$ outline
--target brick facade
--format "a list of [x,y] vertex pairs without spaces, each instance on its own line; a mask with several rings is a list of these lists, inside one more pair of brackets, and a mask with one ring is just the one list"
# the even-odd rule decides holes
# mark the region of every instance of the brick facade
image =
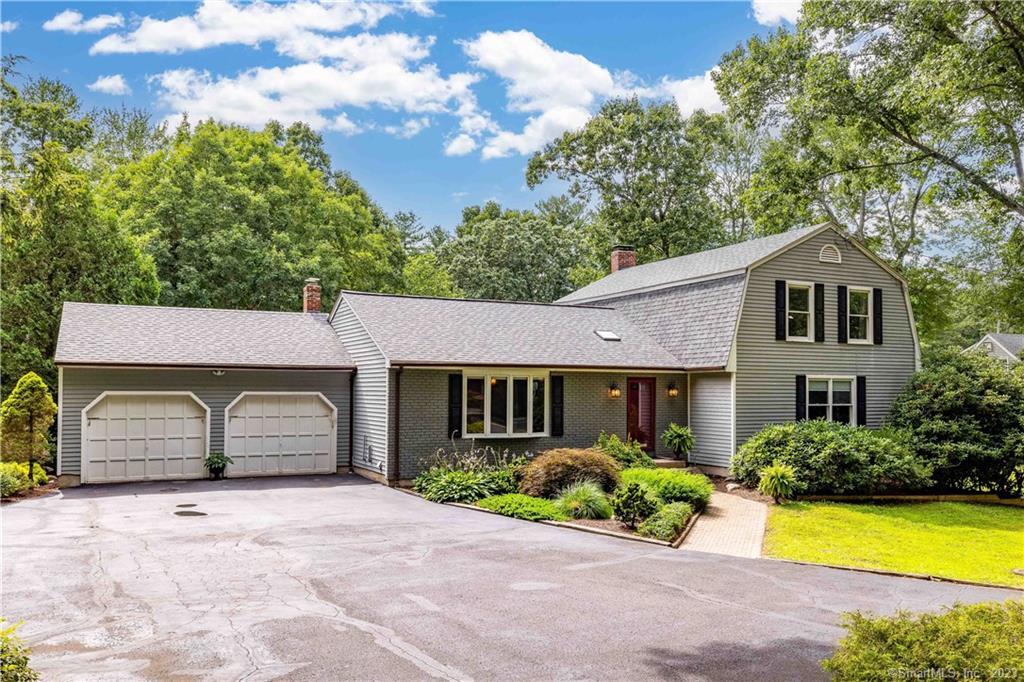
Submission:
[[[476,444],[516,452],[536,452],[555,447],[586,447],[593,444],[602,429],[625,438],[627,405],[626,394],[626,376],[652,376],[656,379],[655,393],[656,397],[655,412],[657,434],[661,434],[670,422],[687,424],[687,377],[683,374],[663,374],[583,372],[554,372],[564,377],[564,436],[555,438],[477,439]],[[389,448],[391,457],[398,455],[398,477],[403,480],[415,477],[420,470],[422,463],[440,448],[452,449],[453,444],[446,436],[448,420],[447,390],[449,370],[407,369],[402,370],[400,394],[400,425],[396,430],[395,419],[397,370],[391,370],[391,404],[389,410],[392,435]],[[622,388],[622,396],[616,399],[608,398],[608,385],[613,382]],[[670,457],[674,455],[658,440],[657,456]],[[669,397],[666,390],[671,381],[679,388],[679,396]],[[469,449],[471,439],[458,439],[454,445],[460,449]]]

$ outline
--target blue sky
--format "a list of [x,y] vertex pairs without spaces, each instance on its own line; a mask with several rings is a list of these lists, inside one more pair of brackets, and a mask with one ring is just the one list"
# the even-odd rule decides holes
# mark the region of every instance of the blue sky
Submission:
[[494,199],[509,207],[526,207],[561,189],[556,182],[528,191],[523,170],[531,153],[566,129],[579,126],[610,96],[635,93],[648,98],[674,99],[683,111],[720,108],[708,74],[724,53],[755,34],[794,20],[800,2],[768,0],[707,3],[353,3],[322,5],[309,1],[248,5],[212,0],[205,3],[3,2],[3,53],[28,57],[20,72],[58,78],[73,86],[87,107],[127,105],[151,110],[158,119],[173,120],[186,110],[193,119],[210,117],[256,127],[269,119],[308,121],[321,131],[336,167],[349,170],[387,211],[413,210],[428,224],[453,228],[463,206]]

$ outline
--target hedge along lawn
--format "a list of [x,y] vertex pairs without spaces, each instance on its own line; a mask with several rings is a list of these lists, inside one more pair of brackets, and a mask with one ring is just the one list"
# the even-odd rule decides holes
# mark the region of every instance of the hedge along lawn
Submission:
[[1024,588],[1024,577],[1011,573],[1014,568],[1024,569],[1024,508],[964,503],[934,502],[880,505],[825,502],[795,502],[771,507],[764,548],[765,556],[809,562],[922,574]]

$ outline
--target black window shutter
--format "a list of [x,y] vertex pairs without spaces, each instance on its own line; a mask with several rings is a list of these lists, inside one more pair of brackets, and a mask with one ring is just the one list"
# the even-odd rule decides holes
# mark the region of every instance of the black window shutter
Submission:
[[878,288],[873,288],[873,340],[875,344],[881,345],[883,342],[883,314],[882,289]]
[[796,412],[795,417],[797,421],[805,420],[807,415],[806,402],[806,375],[796,375],[795,388],[795,396]]
[[775,336],[776,340],[786,340],[786,284],[785,280],[775,280]]
[[825,341],[825,317],[824,308],[825,286],[821,283],[814,283],[814,308],[815,342],[821,343]]
[[459,373],[452,373],[448,375],[448,438],[456,438],[461,436],[462,416],[462,375]]
[[848,343],[848,297],[847,288],[844,284],[837,287],[838,294],[837,299],[837,303],[838,343]]
[[551,420],[550,431],[550,435],[554,437],[559,437],[563,435],[564,429],[564,391],[563,376],[550,376],[550,416]]
[[866,426],[867,422],[866,413],[867,402],[866,397],[866,376],[857,376],[856,397],[857,402],[856,413],[856,424],[859,426]]

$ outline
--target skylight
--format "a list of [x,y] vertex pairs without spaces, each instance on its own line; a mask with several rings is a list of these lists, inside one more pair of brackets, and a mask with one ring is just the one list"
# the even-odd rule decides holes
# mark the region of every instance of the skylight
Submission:
[[595,332],[602,340],[609,341],[621,341],[621,337],[614,332],[606,330],[595,330]]

